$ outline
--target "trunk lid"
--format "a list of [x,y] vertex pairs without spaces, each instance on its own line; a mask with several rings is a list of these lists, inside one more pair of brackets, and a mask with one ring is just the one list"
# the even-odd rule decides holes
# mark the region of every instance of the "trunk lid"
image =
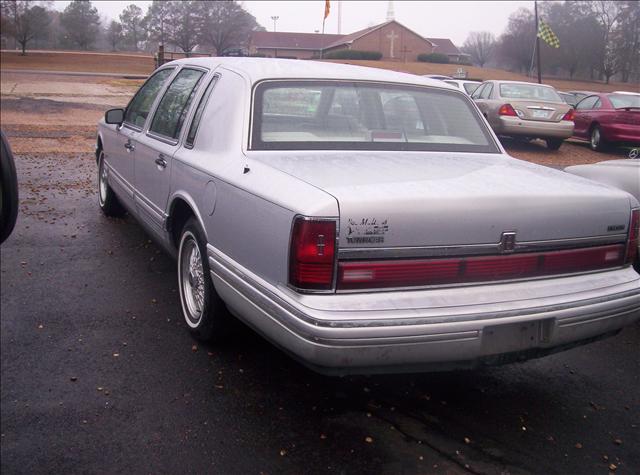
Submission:
[[559,122],[572,107],[565,103],[525,100],[517,100],[509,100],[509,102],[516,111],[521,119],[548,122]]
[[426,152],[346,152],[342,151],[264,152],[249,152],[250,158],[258,160],[326,191],[337,199],[340,211],[339,248],[369,248],[451,246],[500,243],[503,232],[516,232],[517,242],[542,241],[593,237],[627,233],[630,209],[629,197],[625,192],[556,170],[517,160],[505,155]]

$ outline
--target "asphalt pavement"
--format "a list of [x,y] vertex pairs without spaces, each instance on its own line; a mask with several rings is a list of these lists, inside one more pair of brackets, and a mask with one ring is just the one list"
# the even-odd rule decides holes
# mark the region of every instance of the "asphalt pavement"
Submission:
[[95,161],[89,153],[17,156],[17,166],[21,189],[21,208],[14,234],[1,246],[1,466],[1,473],[218,473],[222,474],[299,473],[447,473],[640,474],[640,323],[627,328],[615,337],[538,360],[477,371],[410,375],[334,378],[317,375],[288,357],[245,327],[222,346],[204,345],[193,340],[180,318],[174,262],[160,251],[132,218],[106,219],[99,211],[95,191]]

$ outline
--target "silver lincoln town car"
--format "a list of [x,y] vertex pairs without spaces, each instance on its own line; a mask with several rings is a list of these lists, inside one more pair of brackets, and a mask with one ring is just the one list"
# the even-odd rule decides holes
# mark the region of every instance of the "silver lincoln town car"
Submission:
[[640,318],[640,277],[630,265],[638,248],[639,202],[628,193],[556,170],[516,160],[507,154],[470,97],[441,81],[384,70],[318,62],[254,58],[192,58],[167,63],[154,72],[124,109],[109,110],[98,126],[97,149],[100,209],[109,217],[128,211],[177,259],[179,296],[184,320],[197,339],[223,339],[231,313],[285,351],[318,371],[334,374],[436,370],[473,367],[537,357],[611,335]]

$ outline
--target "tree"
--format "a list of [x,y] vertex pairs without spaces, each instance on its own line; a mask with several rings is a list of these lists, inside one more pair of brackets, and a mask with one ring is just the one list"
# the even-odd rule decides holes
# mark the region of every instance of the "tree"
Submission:
[[120,43],[123,37],[123,31],[122,24],[114,20],[112,20],[107,30],[107,37],[112,51],[116,51],[119,43]]
[[490,60],[494,53],[496,42],[494,35],[487,31],[482,31],[480,32],[471,32],[468,36],[462,48],[463,51],[471,56],[472,61],[482,67]]
[[199,15],[201,19],[198,37],[201,43],[210,45],[214,48],[217,55],[222,55],[231,48],[246,46],[253,31],[264,30],[256,21],[253,16],[234,0],[225,1],[205,1],[199,3]]
[[134,4],[131,4],[125,8],[119,17],[121,22],[122,29],[122,33],[128,44],[132,47],[134,51],[138,51],[139,42],[144,38],[143,25],[143,13],[141,8]]
[[87,0],[73,0],[65,9],[61,15],[60,20],[61,24],[66,31],[68,36],[75,45],[84,50],[88,49],[95,41],[99,32],[100,18],[96,8],[92,6],[91,1]]
[[167,38],[167,34],[166,29],[170,11],[170,6],[167,1],[161,0],[153,0],[152,4],[149,7],[146,15],[144,19],[144,24],[148,37],[156,41],[160,44],[165,45]]
[[26,55],[26,51],[28,43],[35,38],[44,36],[49,25],[49,15],[47,10],[43,7],[35,4],[35,2],[26,0],[11,0],[2,2],[1,7],[3,21],[2,24],[3,33],[7,33],[10,36],[21,46],[22,55]]
[[640,3],[635,1],[620,2],[620,8],[621,14],[619,22],[613,33],[613,42],[615,46],[615,54],[618,60],[621,74],[621,78],[623,82],[628,82],[631,76],[640,74]]
[[616,53],[615,34],[615,30],[621,19],[623,10],[620,8],[621,2],[606,0],[599,0],[590,3],[591,7],[602,27],[603,35],[602,47],[601,52],[600,71],[605,78],[607,85],[612,76],[617,73],[621,66],[621,61]]
[[520,8],[509,17],[507,28],[500,38],[498,47],[502,60],[511,68],[524,72],[529,72],[533,56],[536,33],[537,31],[533,12],[525,8]]
[[168,40],[180,48],[188,56],[197,45],[197,31],[200,20],[198,13],[198,1],[176,1],[166,2],[168,9],[166,25],[165,27]]
[[[577,2],[546,2],[541,4],[541,16],[559,38],[560,49],[545,48],[546,57],[551,65],[568,72],[571,79],[578,71],[596,63],[594,50],[599,51],[601,47],[602,28],[588,5]],[[589,48],[584,48],[587,44],[592,46]]]

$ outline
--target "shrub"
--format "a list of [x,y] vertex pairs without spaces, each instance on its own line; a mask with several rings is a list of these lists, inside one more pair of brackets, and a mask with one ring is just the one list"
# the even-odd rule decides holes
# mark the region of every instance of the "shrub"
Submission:
[[331,52],[324,54],[323,57],[327,59],[343,59],[366,60],[380,60],[382,57],[382,53],[374,51],[350,50],[338,50],[340,51]]
[[431,53],[429,54],[421,54],[417,56],[418,61],[423,62],[438,63],[445,64],[450,62],[449,57],[443,54],[439,53]]

